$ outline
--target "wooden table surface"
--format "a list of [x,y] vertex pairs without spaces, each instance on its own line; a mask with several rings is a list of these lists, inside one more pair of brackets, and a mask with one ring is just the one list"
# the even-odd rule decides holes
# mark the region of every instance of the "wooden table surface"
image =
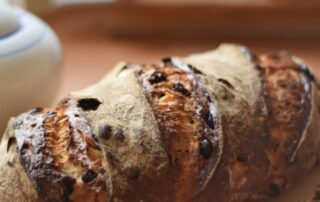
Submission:
[[181,37],[175,36],[169,37],[117,36],[113,36],[104,29],[102,24],[92,19],[86,18],[80,19],[52,16],[46,19],[48,22],[57,33],[62,43],[64,51],[63,79],[57,100],[61,98],[71,91],[83,88],[96,82],[100,79],[114,66],[120,61],[125,61],[139,63],[157,63],[162,58],[166,56],[185,56],[192,53],[205,51],[216,48],[221,42],[229,42],[242,44],[247,46],[253,51],[260,53],[270,52],[282,50],[287,50],[304,59],[306,63],[314,67],[315,73],[320,76],[320,38],[296,38],[274,37],[221,37],[216,36],[198,37]]

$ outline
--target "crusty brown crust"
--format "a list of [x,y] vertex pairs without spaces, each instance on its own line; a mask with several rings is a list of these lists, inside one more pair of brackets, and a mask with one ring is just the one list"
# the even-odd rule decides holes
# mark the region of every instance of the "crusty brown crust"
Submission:
[[216,166],[220,158],[222,151],[222,138],[217,132],[220,124],[217,118],[216,108],[208,94],[195,79],[195,74],[200,72],[195,69],[188,66],[184,68],[168,59],[159,66],[152,65],[148,66],[142,66],[136,70],[142,86],[144,87],[145,93],[156,117],[161,133],[162,141],[163,141],[171,163],[175,194],[175,201],[189,201],[201,191],[201,187],[205,184],[213,169],[212,167]]
[[277,54],[260,55],[256,60],[257,66],[261,72],[262,81],[264,86],[263,91],[268,111],[267,120],[267,126],[265,144],[266,144],[265,151],[268,157],[269,165],[268,174],[274,178],[269,184],[270,192],[272,196],[280,195],[282,191],[289,187],[303,175],[305,171],[317,164],[318,156],[319,142],[315,142],[316,145],[311,145],[307,154],[304,154],[303,162],[307,164],[299,164],[298,154],[302,151],[300,147],[305,143],[305,139],[307,135],[311,135],[306,130],[310,124],[313,94],[314,84],[312,86],[313,78],[310,74],[306,72],[303,65],[296,62],[292,56],[285,52],[281,52]]
[[[159,65],[138,65],[121,63],[99,83],[82,91],[72,93],[55,109],[39,109],[27,112],[12,120],[1,143],[2,158],[0,177],[8,174],[8,178],[0,178],[0,201],[12,198],[16,201],[54,200],[81,201],[79,197],[86,201],[175,201],[216,202],[267,201],[311,201],[318,196],[317,182],[313,177],[320,180],[320,169],[318,164],[320,144],[320,105],[319,86],[316,79],[300,59],[285,53],[254,55],[242,46],[226,44],[211,52],[192,55],[186,58],[167,58]],[[66,150],[67,142],[72,139],[76,140],[71,150]],[[12,190],[22,185],[22,193],[15,194]],[[307,192],[303,192],[303,186],[310,188]],[[73,189],[66,189],[71,182]],[[51,179],[57,183],[50,183]]]
[[17,117],[14,122],[13,129],[14,137],[9,138],[8,143],[8,147],[12,146],[11,144],[16,143],[17,151],[23,166],[31,180],[34,184],[39,194],[40,199],[44,201],[67,201],[71,200],[76,201],[104,201],[107,196],[107,189],[106,185],[107,179],[105,168],[105,161],[103,158],[103,154],[92,132],[90,125],[84,117],[82,111],[77,108],[68,99],[60,104],[57,108],[50,110],[48,109],[36,108]]

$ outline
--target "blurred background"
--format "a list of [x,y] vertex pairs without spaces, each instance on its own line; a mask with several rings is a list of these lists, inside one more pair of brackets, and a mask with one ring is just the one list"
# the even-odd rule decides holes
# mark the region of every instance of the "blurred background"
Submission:
[[82,88],[96,82],[118,62],[123,61],[142,63],[152,62],[157,63],[163,56],[185,56],[194,52],[200,52],[213,49],[221,42],[231,42],[246,45],[252,50],[259,53],[287,50],[299,56],[316,69],[316,74],[320,75],[320,0],[314,0],[176,0],[24,0],[13,0],[9,2],[26,8],[40,17],[54,29],[61,41],[64,51],[64,64],[62,86],[59,92],[59,99],[70,91]]

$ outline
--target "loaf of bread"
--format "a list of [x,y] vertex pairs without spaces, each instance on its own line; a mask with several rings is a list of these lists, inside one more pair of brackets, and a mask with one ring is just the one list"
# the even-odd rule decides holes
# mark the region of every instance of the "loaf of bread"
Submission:
[[23,202],[27,201],[126,202],[233,202],[268,201],[308,202],[320,200],[320,177],[319,162],[320,140],[320,87],[312,73],[302,60],[285,52],[270,54],[255,55],[243,46],[228,44],[222,44],[216,50],[183,58],[174,57],[165,58],[158,65],[121,63],[99,83],[86,89],[71,93],[54,108],[36,108],[11,119],[1,142],[0,171],[0,201]]

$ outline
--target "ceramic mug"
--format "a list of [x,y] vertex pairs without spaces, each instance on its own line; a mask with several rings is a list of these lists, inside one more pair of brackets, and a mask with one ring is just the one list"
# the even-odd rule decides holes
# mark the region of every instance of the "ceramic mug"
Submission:
[[61,73],[62,50],[59,41],[53,31],[43,22],[38,18],[24,10],[4,4],[0,4],[0,136],[2,135],[9,118],[31,108],[39,106],[49,106],[55,98],[60,83]]

